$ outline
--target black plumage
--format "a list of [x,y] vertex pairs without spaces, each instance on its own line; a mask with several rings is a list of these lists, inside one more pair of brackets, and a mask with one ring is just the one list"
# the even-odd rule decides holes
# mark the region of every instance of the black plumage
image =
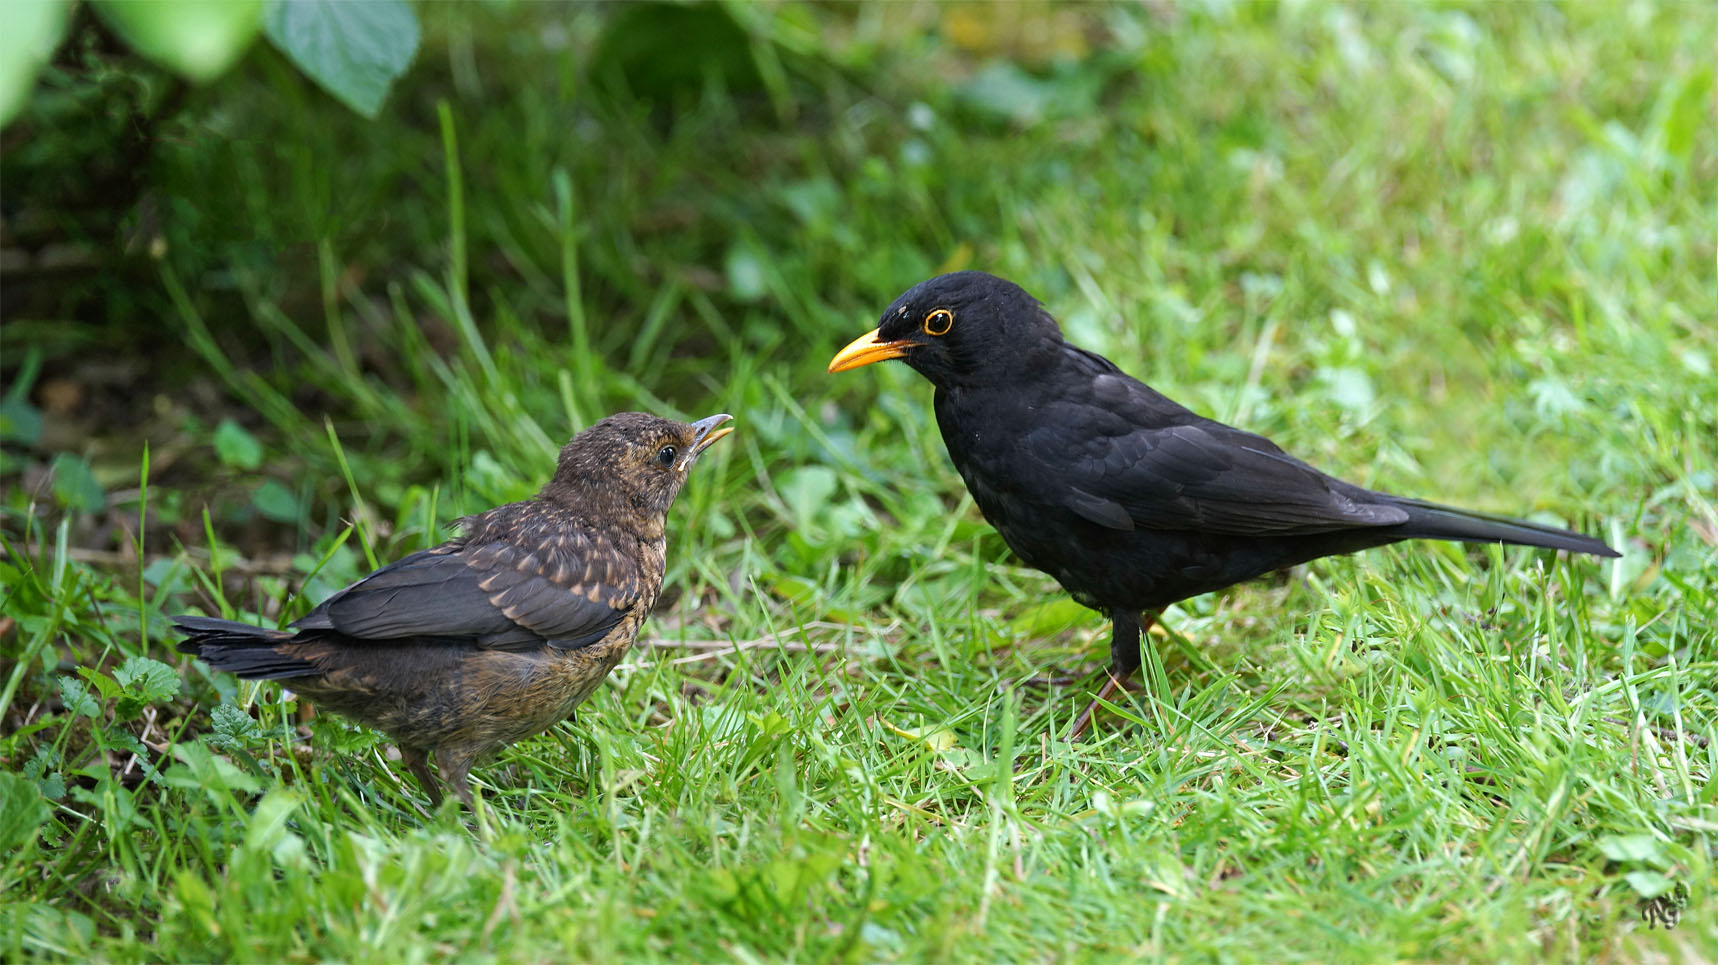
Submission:
[[1058,323],[1021,287],[982,272],[967,271],[934,277],[905,292],[885,312],[877,329],[844,348],[829,365],[831,373],[899,357],[934,384],[935,415],[950,456],[982,512],[1022,561],[1055,577],[1078,602],[1107,614],[1113,622],[1112,677],[1104,692],[1139,668],[1142,631],[1171,603],[1315,558],[1416,538],[1521,544],[1603,556],[1619,555],[1601,541],[1568,530],[1389,495],[1338,480],[1287,454],[1266,438],[1200,416],[1127,375],[1106,358],[1065,342]]
[[317,704],[384,731],[398,743],[405,761],[436,804],[442,794],[427,765],[432,751],[444,779],[469,807],[468,771],[478,757],[565,720],[626,653],[659,594],[665,567],[665,517],[698,454],[730,431],[725,413],[687,424],[638,413],[623,413],[603,419],[577,435],[562,449],[555,474],[537,496],[464,519],[462,536],[388,564],[334,594],[287,630],[273,630],[217,618],[179,615],[174,624],[188,636],[177,648],[243,678],[282,680]]

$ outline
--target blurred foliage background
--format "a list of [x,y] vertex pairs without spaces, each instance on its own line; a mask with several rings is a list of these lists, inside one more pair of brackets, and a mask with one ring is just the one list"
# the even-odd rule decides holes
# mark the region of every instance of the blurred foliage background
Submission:
[[[254,506],[278,541],[343,491],[320,440],[324,418],[342,430],[381,490],[459,475],[473,439],[507,466],[529,466],[570,428],[614,407],[660,401],[686,412],[738,371],[803,384],[839,342],[903,287],[940,269],[985,265],[1017,279],[1053,306],[1083,300],[1067,325],[1101,350],[1135,348],[1148,380],[1209,363],[1173,334],[1191,323],[1228,326],[1241,361],[1271,305],[1390,330],[1359,349],[1413,357],[1451,326],[1479,339],[1554,319],[1485,288],[1478,279],[1531,280],[1550,235],[1569,233],[1598,266],[1622,257],[1603,229],[1607,210],[1664,182],[1698,185],[1712,160],[1694,138],[1710,111],[1711,71],[1672,62],[1659,77],[1608,77],[1598,11],[1422,9],[1385,39],[1369,12],[1342,8],[890,4],[886,7],[549,4],[426,5],[422,56],[375,122],[349,112],[265,44],[218,82],[195,87],[129,52],[85,5],[31,101],[4,134],[6,379],[9,429],[5,468],[14,510],[43,489],[45,459],[73,459],[58,504],[97,508],[80,462],[105,491],[134,480],[142,440],[153,440],[156,481],[199,489],[191,504],[238,480],[208,457],[213,424],[227,418],[261,441],[276,481],[304,478],[299,459],[326,476],[309,490]],[[1232,84],[1181,87],[1218,42],[1180,24],[1237,18],[1262,25],[1285,17],[1336,45],[1309,76],[1292,58],[1232,56]],[[1409,278],[1457,205],[1486,207],[1488,237],[1466,247],[1465,274]],[[1504,21],[1523,44],[1555,30],[1582,33],[1563,63],[1520,64],[1488,40]],[[1350,365],[1317,372],[1355,409],[1388,404]],[[1352,241],[1392,208],[1412,210],[1415,223],[1380,252]],[[1568,166],[1561,178],[1532,187],[1490,166],[1503,149],[1529,167]],[[1365,128],[1393,115],[1385,97],[1434,114],[1435,124],[1407,133]],[[1306,167],[1341,151],[1341,137],[1380,153],[1306,181]],[[1515,131],[1517,115],[1549,100],[1560,105],[1556,127]],[[1368,88],[1367,73],[1405,59],[1406,88]],[[1670,222],[1644,244],[1675,259],[1685,236]],[[1534,390],[1541,411],[1570,404],[1554,379]],[[1419,377],[1443,393],[1466,376],[1447,369]],[[1556,139],[1574,132],[1594,146],[1568,158]],[[1462,90],[1482,81],[1504,89],[1476,104]],[[1293,329],[1270,334],[1293,353],[1309,338]],[[1253,415],[1264,397],[1217,406]],[[83,541],[124,549],[114,529]],[[852,379],[829,390],[865,395],[868,384]],[[1214,383],[1245,369],[1202,372]]]

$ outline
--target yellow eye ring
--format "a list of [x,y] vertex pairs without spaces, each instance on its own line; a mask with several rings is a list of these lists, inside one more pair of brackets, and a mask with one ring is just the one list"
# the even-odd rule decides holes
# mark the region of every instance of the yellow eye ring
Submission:
[[946,334],[952,327],[955,318],[951,310],[938,308],[926,316],[923,323],[923,331],[927,334],[933,336],[941,336]]

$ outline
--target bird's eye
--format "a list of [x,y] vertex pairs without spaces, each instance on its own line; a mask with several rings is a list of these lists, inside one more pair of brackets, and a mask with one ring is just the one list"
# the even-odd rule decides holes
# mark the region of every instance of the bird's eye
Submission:
[[929,313],[925,318],[923,324],[923,330],[926,334],[934,336],[941,336],[947,333],[952,327],[954,316],[951,310],[938,308]]
[[662,466],[669,467],[673,465],[677,453],[675,447],[671,446],[664,446],[657,452],[657,460]]

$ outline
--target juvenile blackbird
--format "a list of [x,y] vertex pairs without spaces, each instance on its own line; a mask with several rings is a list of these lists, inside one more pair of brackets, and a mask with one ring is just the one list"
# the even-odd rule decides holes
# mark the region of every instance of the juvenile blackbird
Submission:
[[664,519],[694,462],[706,448],[732,431],[725,413],[687,424],[639,413],[622,413],[605,418],[578,434],[561,450],[554,476],[536,496],[463,519],[464,535],[384,566],[336,593],[285,632],[200,615],[174,617],[176,627],[189,636],[177,648],[244,679],[280,679],[318,704],[387,733],[435,805],[443,798],[427,760],[433,750],[443,779],[469,808],[473,805],[467,775],[475,759],[565,720],[625,655],[658,596],[665,569]]
[[[948,452],[983,514],[1022,561],[1055,577],[1076,601],[1111,617],[1111,677],[1100,693],[1100,701],[1141,666],[1141,633],[1172,603],[1312,559],[1415,538],[1522,544],[1610,557],[1619,555],[1599,540],[1558,528],[1388,495],[1335,479],[1284,453],[1269,440],[1195,414],[1120,371],[1110,360],[1065,342],[1057,322],[1022,287],[984,272],[966,271],[934,277],[904,292],[883,314],[879,327],[840,350],[828,366],[832,374],[887,359],[901,359],[933,383],[935,414]],[[1084,732],[1096,701],[1078,719],[1069,738]]]

